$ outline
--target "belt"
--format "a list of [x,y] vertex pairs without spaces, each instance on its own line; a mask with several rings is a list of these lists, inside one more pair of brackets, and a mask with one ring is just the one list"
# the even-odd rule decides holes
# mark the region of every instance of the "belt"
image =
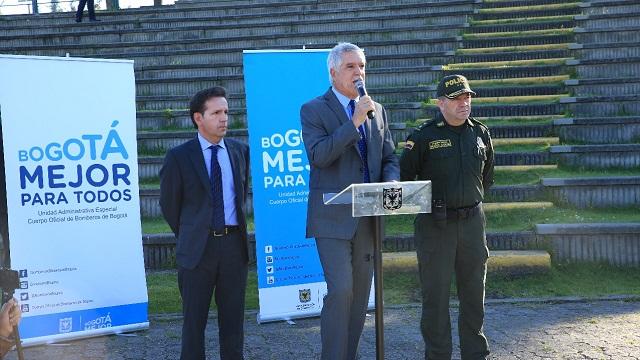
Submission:
[[480,202],[470,206],[466,207],[454,208],[447,208],[447,219],[465,219],[470,218],[474,216],[480,211]]
[[212,229],[211,228],[209,232],[210,236],[214,237],[218,237],[227,235],[234,232],[239,231],[239,227],[238,225],[234,225],[232,226],[225,226],[223,230],[219,231],[216,231]]

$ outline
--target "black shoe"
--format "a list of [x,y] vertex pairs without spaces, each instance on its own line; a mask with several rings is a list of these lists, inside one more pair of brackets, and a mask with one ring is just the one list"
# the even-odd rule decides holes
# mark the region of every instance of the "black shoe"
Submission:
[[89,21],[92,22],[100,22],[101,20],[94,18],[90,18]]
[[77,17],[75,19],[76,24],[77,23],[83,22],[82,21],[82,19]]

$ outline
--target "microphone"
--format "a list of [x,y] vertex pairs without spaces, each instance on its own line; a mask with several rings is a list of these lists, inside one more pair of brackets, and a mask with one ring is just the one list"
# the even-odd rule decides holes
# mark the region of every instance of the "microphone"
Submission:
[[[364,83],[361,78],[354,81],[355,85],[360,97],[365,96],[367,95],[367,91],[366,91]],[[373,110],[369,110],[371,111],[368,111],[367,116],[369,119],[373,119],[375,117],[375,113]]]

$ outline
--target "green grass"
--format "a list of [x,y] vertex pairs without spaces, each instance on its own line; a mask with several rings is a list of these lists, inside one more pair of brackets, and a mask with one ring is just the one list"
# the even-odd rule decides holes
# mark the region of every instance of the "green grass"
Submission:
[[539,59],[523,60],[501,61],[484,62],[466,63],[456,63],[443,65],[443,70],[471,69],[478,68],[501,68],[525,66],[534,66],[557,65],[563,65],[566,61],[574,59],[572,58],[553,58],[551,59]]
[[515,52],[538,51],[554,50],[569,49],[569,43],[560,43],[558,44],[525,45],[508,46],[500,47],[472,48],[462,48],[455,51],[457,55],[476,54],[492,53],[503,52]]
[[618,267],[594,263],[584,263],[582,264],[554,264],[547,274],[535,275],[514,279],[495,274],[490,275],[487,281],[487,298],[496,298],[543,297],[568,296],[595,297],[601,296],[626,294],[633,295],[640,295],[640,287],[636,286],[640,283],[640,268]]
[[[536,17],[514,18],[507,19],[485,20],[470,20],[469,24],[473,26],[476,25],[480,26],[483,25],[489,25],[508,24],[517,23],[521,24],[526,23],[526,24],[546,22],[557,21],[568,21],[573,20],[574,16],[572,15],[562,15],[558,16],[550,16]],[[488,2],[487,0],[483,2]]]
[[[164,219],[160,218],[149,218],[147,217],[142,219],[142,232],[145,234],[170,233],[171,229]],[[248,216],[247,221],[248,231],[254,231],[254,224],[252,216]]]
[[[147,274],[147,285],[149,301],[149,313],[154,314],[180,313],[182,305],[177,283],[177,273],[174,269],[169,271],[151,272]],[[246,309],[258,309],[257,279],[255,269],[248,273],[247,289],[245,297]],[[215,302],[212,300],[211,309],[215,309]]]
[[[518,208],[485,206],[485,212],[487,219],[487,230],[492,232],[515,231],[524,231],[533,230],[536,224],[575,223],[593,223],[640,222],[640,213],[635,209],[586,209],[564,208],[557,207],[550,204],[541,203],[541,205],[528,208]],[[385,217],[385,231],[386,235],[412,234],[414,230],[413,225],[414,214]]]
[[491,97],[482,97],[473,99],[473,103],[478,104],[488,105],[495,104],[523,104],[546,103],[556,103],[560,101],[560,99],[570,96],[570,94],[566,93],[565,94],[545,95],[517,96]]
[[631,176],[640,176],[640,169],[578,169],[562,167],[557,168],[539,167],[531,167],[524,166],[520,167],[512,167],[506,168],[496,167],[495,174],[496,185],[534,184],[538,184],[543,177],[550,178],[573,178],[596,177]]
[[580,2],[570,2],[572,3],[558,4],[550,4],[530,6],[507,7],[501,8],[494,8],[480,9],[479,12],[480,14],[499,13],[512,13],[510,12],[517,13],[531,11],[559,10],[561,9],[576,8],[580,6]]
[[518,31],[504,32],[482,33],[469,33],[463,35],[463,39],[468,40],[488,38],[509,37],[539,36],[565,35],[573,33],[574,29],[572,28],[560,28],[558,29],[546,29],[540,30]]
[[503,125],[512,126],[535,125],[551,124],[554,119],[563,118],[563,115],[553,115],[549,116],[527,116],[511,117],[507,117],[475,118],[490,127],[493,126]]
[[553,145],[557,145],[560,140],[556,137],[548,137],[546,138],[524,138],[502,139],[493,139],[493,144],[494,148],[497,153],[501,152],[505,153],[510,152],[535,152],[548,151],[549,147]]
[[474,90],[478,87],[495,87],[516,86],[520,87],[524,86],[547,85],[563,85],[564,81],[569,79],[569,75],[561,75],[559,76],[547,76],[527,78],[513,78],[499,79],[477,80],[470,80],[470,85]]
[[[580,264],[554,264],[548,273],[512,278],[494,272],[488,275],[486,288],[487,298],[504,298],[574,296],[592,297],[623,294],[640,295],[640,268],[620,268],[601,264],[584,263]],[[177,286],[177,275],[175,271],[164,271],[147,273],[147,283],[149,299],[149,313],[154,314],[181,313],[181,301]],[[419,280],[417,272],[397,271],[384,271],[384,300],[386,304],[398,304],[417,303],[421,301]],[[246,309],[253,310],[258,309],[258,300],[255,269],[250,269],[246,294]],[[451,289],[451,296],[455,298],[455,283]],[[215,304],[210,307],[215,310]]]

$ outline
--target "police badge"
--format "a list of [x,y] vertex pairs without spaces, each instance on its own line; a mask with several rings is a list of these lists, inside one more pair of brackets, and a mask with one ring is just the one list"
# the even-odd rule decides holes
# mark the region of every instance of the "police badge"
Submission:
[[300,289],[299,292],[299,301],[302,303],[306,303],[310,301],[311,299],[311,294],[310,289]]
[[396,210],[402,208],[402,188],[383,188],[383,208],[387,210]]

